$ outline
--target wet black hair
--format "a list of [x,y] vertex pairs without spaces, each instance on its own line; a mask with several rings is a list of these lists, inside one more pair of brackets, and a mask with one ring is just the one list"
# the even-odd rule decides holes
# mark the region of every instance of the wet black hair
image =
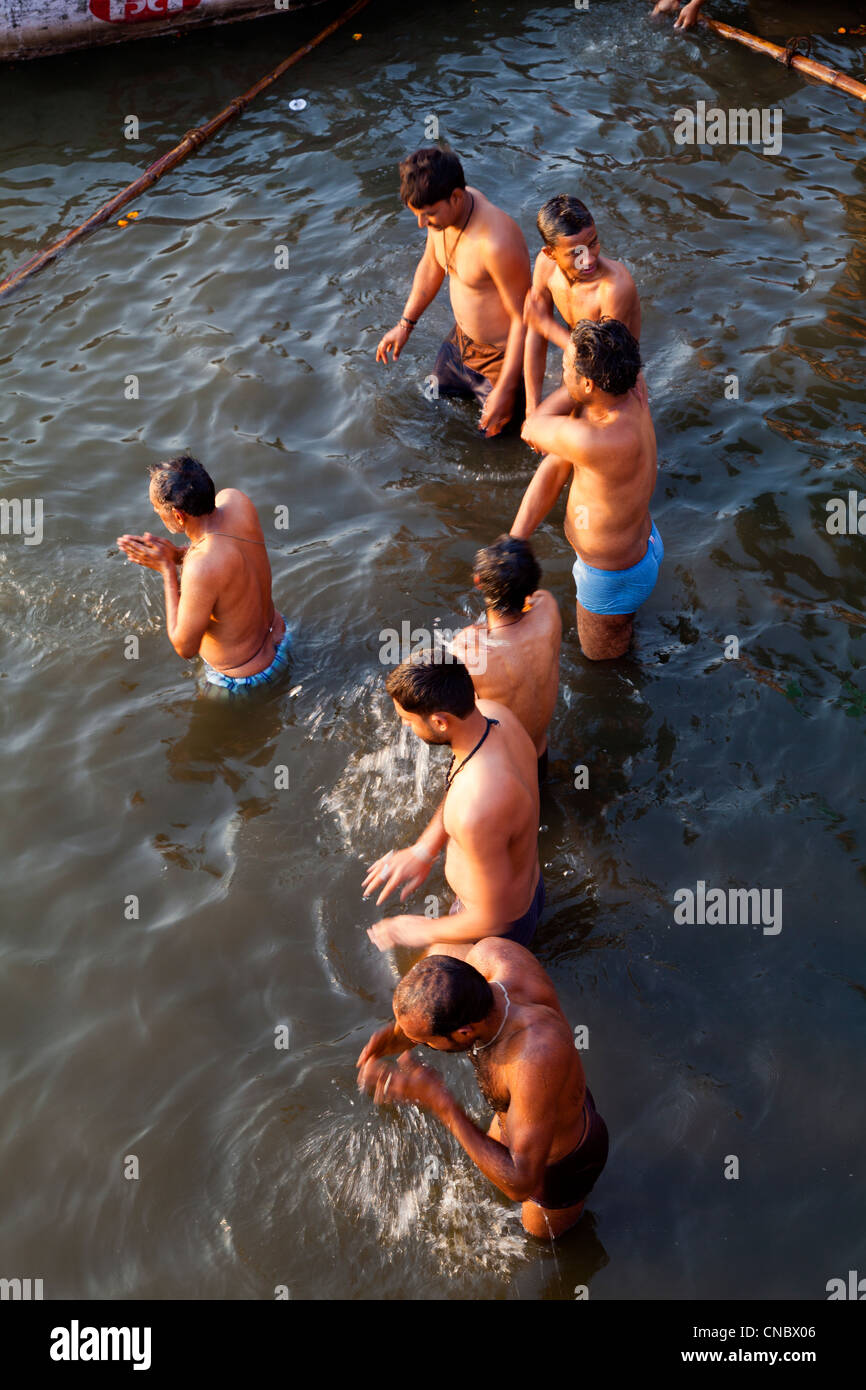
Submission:
[[584,204],[577,198],[564,194],[559,194],[547,201],[540,210],[537,217],[537,227],[546,245],[553,247],[558,239],[575,235],[594,224],[594,218]]
[[437,711],[447,713],[461,719],[467,718],[474,708],[475,694],[472,680],[465,666],[449,653],[448,661],[441,660],[441,654],[427,649],[415,653],[389,673],[386,679],[386,692],[408,712],[427,716]]
[[475,556],[474,571],[479,580],[479,589],[487,605],[498,613],[514,613],[522,610],[527,597],[537,589],[541,576],[541,571],[528,541],[503,534],[491,545],[479,550]]
[[191,516],[203,516],[212,513],[215,507],[215,488],[212,480],[202,465],[190,455],[183,454],[151,466],[148,472],[154,484],[154,494],[160,505],[174,508]]
[[464,961],[448,955],[436,955],[421,960],[401,980],[394,993],[394,1006],[397,1014],[412,1014],[421,1019],[429,1036],[450,1037],[458,1028],[481,1021],[489,1015],[494,1005],[494,998],[490,984],[480,972]]
[[579,375],[589,379],[602,390],[614,396],[622,396],[635,385],[642,367],[639,345],[624,323],[610,317],[603,317],[597,321],[581,320],[575,324],[571,333],[571,341],[575,349],[575,369]]
[[433,147],[426,147],[417,150],[402,161],[399,166],[401,199],[404,204],[410,204],[419,209],[427,208],[440,201],[449,199],[454,190],[466,188],[465,174],[458,157],[451,151]]

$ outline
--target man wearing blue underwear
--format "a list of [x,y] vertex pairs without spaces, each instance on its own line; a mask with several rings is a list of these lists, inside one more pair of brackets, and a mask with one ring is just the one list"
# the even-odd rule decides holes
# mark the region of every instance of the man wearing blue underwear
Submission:
[[[290,639],[283,616],[274,609],[271,592],[271,571],[263,535],[254,504],[241,490],[230,488],[217,492],[204,466],[187,454],[152,466],[149,493],[151,505],[168,532],[186,535],[191,544],[183,549],[148,532],[141,536],[123,535],[117,543],[130,561],[158,571],[163,575],[168,636],[177,654],[185,659],[199,654],[203,659],[205,692],[228,698],[273,683],[288,668]],[[182,584],[178,577],[177,568],[182,566]]]
[[573,571],[577,592],[577,628],[582,650],[592,661],[615,658],[625,654],[632,640],[634,615],[656,583],[665,548],[648,510],[657,476],[657,450],[638,344],[623,323],[605,316],[597,321],[582,320],[575,324],[563,358],[563,385],[526,419],[521,436],[538,452],[546,452],[524,496],[510,534],[526,541],[555,504],[565,483],[571,481],[565,516],[565,535],[577,555]]

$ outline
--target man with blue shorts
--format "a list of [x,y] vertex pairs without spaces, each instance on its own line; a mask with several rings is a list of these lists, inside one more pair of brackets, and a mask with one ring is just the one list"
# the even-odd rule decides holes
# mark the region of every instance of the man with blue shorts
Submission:
[[665,549],[648,510],[657,477],[657,450],[638,344],[623,323],[608,317],[596,321],[582,320],[575,325],[563,358],[563,387],[549,396],[524,424],[522,436],[537,452],[546,452],[526,492],[511,529],[511,535],[526,540],[554,506],[566,481],[571,483],[566,508],[565,535],[577,555],[573,571],[577,593],[577,627],[582,650],[592,661],[615,658],[625,654],[632,640],[634,615],[655,586]]
[[217,492],[204,466],[187,454],[152,466],[149,493],[152,507],[169,532],[186,535],[191,543],[184,549],[148,532],[141,536],[123,535],[117,542],[130,561],[163,573],[168,636],[177,654],[184,658],[202,656],[205,693],[231,698],[277,681],[289,665],[289,636],[283,616],[274,609],[271,592],[271,571],[262,531],[252,499],[234,487]]

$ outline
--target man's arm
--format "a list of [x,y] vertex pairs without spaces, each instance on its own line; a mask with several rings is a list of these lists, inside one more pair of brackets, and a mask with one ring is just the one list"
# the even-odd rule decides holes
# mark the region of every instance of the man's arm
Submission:
[[435,256],[431,233],[428,229],[425,251],[416,269],[411,290],[400,322],[383,337],[377,347],[375,360],[387,363],[389,350],[393,350],[394,361],[398,358],[412,330],[412,324],[406,324],[404,320],[416,322],[436,296],[445,278],[444,268],[440,265]]
[[524,1201],[536,1194],[542,1185],[556,1126],[556,1108],[564,1078],[564,1062],[558,1054],[534,1058],[531,1054],[508,1067],[507,1076],[510,1098],[508,1110],[508,1146],[485,1136],[465,1114],[450,1095],[434,1112],[455,1137],[482,1173],[513,1201]]
[[381,951],[399,945],[417,947],[439,942],[465,943],[501,933],[509,922],[507,898],[501,885],[510,883],[511,867],[507,849],[511,833],[511,815],[508,807],[493,796],[481,808],[475,800],[454,814],[451,833],[466,859],[472,875],[472,905],[453,915],[435,918],[413,915],[405,915],[384,919],[368,930],[368,936]]
[[186,659],[197,655],[211,618],[218,591],[215,570],[205,559],[201,560],[185,567],[184,584],[181,592],[174,561],[166,561],[160,567],[163,576],[166,611],[166,622],[168,637],[177,654]]
[[543,322],[539,322],[542,309],[547,316],[552,317],[553,303],[547,283],[549,276],[548,271],[549,259],[539,252],[533,268],[532,283],[524,304],[524,320],[527,328],[524,355],[524,377],[527,408],[527,417],[535,410],[541,401],[546,363],[548,338],[544,330]]
[[357,1059],[356,1066],[360,1069],[368,1061],[387,1055],[398,1055],[412,1048],[415,1044],[405,1036],[397,1024],[393,1023],[378,1030],[372,1035]]
[[510,535],[516,538],[527,540],[550,512],[573,473],[573,466],[569,460],[557,454],[548,454],[540,462],[521,502],[518,512],[510,529]]
[[550,260],[540,252],[534,268],[532,285],[524,306],[524,318],[527,328],[524,362],[528,417],[541,401],[548,341],[563,350],[568,346],[570,337],[569,330],[556,319],[554,312],[555,306],[549,287],[550,273]]
[[521,234],[517,233],[506,240],[489,247],[485,243],[484,265],[493,282],[509,318],[509,328],[502,370],[498,380],[485,401],[480,420],[480,427],[489,437],[498,434],[511,417],[516,393],[523,371],[525,332],[523,309],[530,282],[527,250]]
[[512,1201],[525,1201],[541,1188],[555,1130],[556,1108],[563,1084],[565,1060],[559,1053],[522,1057],[507,1069],[510,1098],[508,1113],[508,1146],[488,1137],[468,1118],[436,1073],[405,1056],[396,1069],[374,1060],[361,1070],[359,1087],[372,1091],[376,1102],[414,1103],[430,1111],[448,1128],[483,1174]]

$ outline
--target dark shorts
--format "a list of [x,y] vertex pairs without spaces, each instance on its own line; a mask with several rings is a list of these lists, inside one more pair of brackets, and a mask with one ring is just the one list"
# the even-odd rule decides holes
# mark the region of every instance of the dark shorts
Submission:
[[584,1107],[587,1119],[586,1131],[579,1145],[569,1154],[546,1168],[540,1196],[531,1199],[535,1204],[550,1210],[558,1210],[573,1206],[584,1200],[595,1184],[607,1161],[609,1140],[606,1124],[596,1110],[591,1093],[587,1087]]
[[538,781],[540,787],[546,779],[548,774],[548,756],[549,750],[545,748],[545,751],[539,756],[537,761],[538,773]]
[[[478,343],[467,336],[457,324],[438,350],[432,373],[436,380],[438,393],[442,395],[473,396],[482,407],[499,378],[504,362],[504,350],[494,345]],[[506,428],[509,432],[521,427],[525,414],[525,398],[522,381],[515,394],[514,410]]]
[[[543,880],[540,872],[535,893],[528,909],[520,918],[508,924],[506,930],[496,934],[500,937],[513,941],[525,947],[529,947],[535,933],[544,906],[545,896]],[[463,910],[463,905],[459,898],[456,898],[448,914],[453,915]]]

